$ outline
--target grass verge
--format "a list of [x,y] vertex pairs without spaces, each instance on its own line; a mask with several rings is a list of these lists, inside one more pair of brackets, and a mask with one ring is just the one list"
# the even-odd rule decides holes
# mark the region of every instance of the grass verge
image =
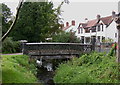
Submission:
[[1,64],[2,68],[2,82],[5,83],[35,83],[37,82],[37,78],[35,77],[36,73],[36,68],[34,62],[33,63],[29,63],[28,60],[28,56],[24,55],[2,55],[2,66]]

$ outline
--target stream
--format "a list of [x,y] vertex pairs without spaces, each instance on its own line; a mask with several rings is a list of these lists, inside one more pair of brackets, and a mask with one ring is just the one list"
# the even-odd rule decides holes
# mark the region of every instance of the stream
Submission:
[[[43,65],[41,66],[37,66],[38,70],[37,71],[37,77],[39,81],[38,82],[42,83],[44,85],[55,85],[53,79],[53,78],[55,74],[56,67],[58,67],[58,65],[62,62],[69,60],[70,59],[62,59],[60,60],[53,60],[51,61],[52,65],[52,69],[54,69],[52,71],[48,71],[47,67],[46,69],[46,64],[48,64],[48,62],[44,61],[43,60]],[[49,62],[49,64],[50,64],[50,63]],[[44,65],[45,65],[45,66],[44,67]]]
[[[39,83],[40,82],[43,84],[47,84],[48,82],[52,83],[54,83],[53,80],[54,75],[54,71],[47,71],[47,69],[43,68],[39,68],[38,72],[37,73],[37,78],[39,79]],[[55,84],[51,84],[53,85]]]

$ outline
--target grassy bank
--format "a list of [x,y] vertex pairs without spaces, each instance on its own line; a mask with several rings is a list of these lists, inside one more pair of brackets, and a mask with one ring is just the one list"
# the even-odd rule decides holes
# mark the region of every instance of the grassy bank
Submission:
[[34,62],[29,64],[28,61],[28,56],[24,55],[2,55],[2,82],[5,83],[33,83],[37,82],[37,78],[35,76],[36,72],[36,68],[34,64]]
[[56,74],[54,78],[54,82],[57,83],[120,83],[120,79],[118,78],[120,75],[120,68],[117,66],[120,66],[120,65],[117,65],[119,64],[115,62],[116,58],[115,56],[106,56],[106,54],[102,53],[93,53],[89,54],[86,54],[82,56],[79,58],[75,58],[70,61],[64,63],[59,65],[59,66],[56,71]]

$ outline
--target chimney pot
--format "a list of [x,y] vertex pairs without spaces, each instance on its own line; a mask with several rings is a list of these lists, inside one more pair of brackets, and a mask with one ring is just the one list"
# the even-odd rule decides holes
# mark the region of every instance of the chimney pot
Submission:
[[85,23],[89,22],[88,21],[88,18],[85,18]]
[[115,18],[116,14],[116,12],[114,11],[112,11],[112,17]]
[[70,25],[68,24],[70,23],[66,22],[66,27]]
[[101,16],[99,15],[97,15],[97,19],[100,20]]
[[75,26],[75,20],[72,20],[72,25]]

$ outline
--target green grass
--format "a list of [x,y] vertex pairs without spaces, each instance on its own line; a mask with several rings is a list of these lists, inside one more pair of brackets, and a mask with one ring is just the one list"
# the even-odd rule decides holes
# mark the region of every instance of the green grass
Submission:
[[56,71],[56,75],[54,77],[54,82],[57,83],[120,83],[120,79],[117,77],[120,76],[120,68],[117,67],[120,66],[120,65],[117,65],[119,64],[115,62],[116,58],[115,56],[106,56],[106,54],[104,53],[92,53],[90,54],[86,54],[82,56],[79,58],[74,58],[70,61],[60,64]]
[[1,64],[2,68],[2,82],[5,83],[33,83],[37,82],[37,78],[35,76],[36,72],[36,68],[34,64],[34,63],[29,64],[28,61],[28,56],[24,55],[2,55],[2,66]]

